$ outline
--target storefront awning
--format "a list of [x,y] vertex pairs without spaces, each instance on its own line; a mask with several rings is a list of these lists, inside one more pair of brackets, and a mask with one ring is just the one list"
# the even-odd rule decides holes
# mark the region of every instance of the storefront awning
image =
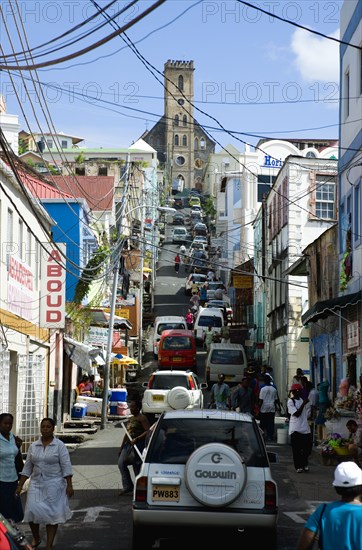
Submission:
[[90,374],[94,374],[93,373],[92,361],[99,365],[104,364],[104,360],[101,354],[101,350],[98,348],[94,348],[88,345],[75,340],[65,335],[63,341],[63,346],[65,351],[69,357],[71,361],[84,370]]
[[302,315],[302,320],[303,326],[311,322],[315,322],[319,319],[324,319],[333,314],[336,314],[339,310],[349,306],[356,304],[362,300],[362,291],[358,291],[358,292],[338,297],[328,300],[318,302],[315,304]]
[[[101,309],[92,309],[91,314],[92,318],[91,325],[98,325],[107,327],[109,325],[110,313],[106,312]],[[132,324],[126,318],[117,316],[115,314],[113,328],[125,329],[132,330]]]

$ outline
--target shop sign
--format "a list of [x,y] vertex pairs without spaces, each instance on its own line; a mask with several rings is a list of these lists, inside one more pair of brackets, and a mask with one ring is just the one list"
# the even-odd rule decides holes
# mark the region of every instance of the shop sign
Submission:
[[249,289],[253,287],[253,277],[251,276],[236,276],[234,274],[232,278],[233,282],[233,286],[234,288],[245,289]]
[[40,326],[47,329],[54,328],[65,328],[65,285],[66,273],[63,265],[65,261],[66,247],[65,243],[59,243],[55,246],[48,243],[44,245],[47,249],[45,260],[45,265],[44,274],[41,278],[40,322]]
[[123,308],[121,309],[117,309],[115,310],[115,314],[116,316],[124,318],[128,320],[130,319],[130,313],[129,309],[125,309]]
[[357,321],[353,322],[347,323],[347,348],[349,349],[359,347],[359,321]]
[[86,335],[84,339],[84,343],[90,346],[106,346],[108,342],[108,328],[101,327],[95,326],[90,326]]
[[34,321],[34,313],[33,302],[35,301],[34,294],[35,281],[34,274],[31,270],[30,266],[22,261],[21,258],[13,254],[8,254],[8,286],[7,288],[8,294],[7,298],[9,311],[28,321]]

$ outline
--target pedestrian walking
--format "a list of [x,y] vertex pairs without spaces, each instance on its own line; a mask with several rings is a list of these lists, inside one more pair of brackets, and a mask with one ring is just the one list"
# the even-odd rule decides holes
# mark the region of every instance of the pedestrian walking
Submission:
[[296,374],[294,375],[292,379],[291,386],[294,384],[301,384],[301,379],[304,374],[303,370],[301,368],[297,368],[296,370]]
[[204,347],[208,353],[209,350],[212,342],[213,342],[214,336],[214,331],[212,326],[209,326],[205,334],[204,333],[203,342]]
[[362,510],[362,471],[355,462],[346,461],[338,465],[335,470],[333,485],[337,494],[341,497],[340,500],[319,505],[306,522],[298,540],[297,550],[310,550],[319,532],[319,548],[330,550],[362,550],[361,524]]
[[199,295],[200,297],[200,304],[203,308],[207,299],[207,283],[205,283],[200,289]]
[[41,437],[30,445],[24,467],[20,477],[16,493],[19,497],[25,482],[30,477],[30,482],[27,495],[24,517],[24,521],[28,522],[33,536],[32,547],[36,548],[41,544],[40,525],[46,524],[46,550],[52,550],[58,526],[71,518],[73,514],[69,507],[68,500],[74,493],[72,482],[72,467],[68,450],[64,443],[54,436],[55,422],[50,418],[43,418],[40,425]]
[[[134,476],[137,476],[140,471],[142,461],[140,457],[144,448],[146,436],[150,427],[149,421],[145,415],[141,413],[141,404],[136,401],[130,401],[129,408],[132,416],[128,421],[125,434],[121,444],[119,452],[118,467],[120,471],[122,480],[122,489],[119,493],[120,496],[133,493],[133,482],[129,470],[129,466],[133,467]],[[133,446],[137,447],[140,454],[135,451],[131,452]],[[130,459],[131,454],[133,455]]]
[[317,385],[318,395],[318,413],[315,422],[318,432],[317,436],[319,441],[323,441],[326,437],[326,431],[325,424],[326,420],[325,413],[327,409],[331,406],[331,402],[329,396],[329,387],[330,385],[328,380],[323,380]]
[[226,319],[223,327],[221,327],[220,335],[221,337],[221,343],[230,343],[230,330],[228,324]]
[[249,377],[244,376],[241,381],[241,382],[233,392],[231,398],[231,403],[232,409],[242,413],[248,413],[252,415],[254,410],[255,400],[253,391],[249,384]]
[[194,316],[191,310],[191,308],[189,308],[187,313],[186,314],[185,319],[187,326],[188,329],[191,330],[193,329],[194,323]]
[[289,433],[291,440],[291,442],[294,466],[297,473],[308,472],[309,470],[308,461],[312,448],[312,443],[310,427],[308,421],[308,410],[307,406],[308,402],[308,398],[303,400],[300,396],[302,388],[301,384],[293,384],[291,388],[291,396],[287,402],[287,410],[290,415],[289,424]]
[[265,435],[265,440],[274,441],[275,419],[276,408],[281,406],[280,405],[277,389],[271,384],[271,378],[268,374],[263,377],[264,385],[260,390],[259,395],[260,417],[260,427]]
[[179,271],[180,266],[181,262],[181,259],[178,253],[177,253],[174,260],[175,264],[175,272],[178,273]]
[[23,520],[23,510],[20,498],[16,495],[16,491],[18,483],[18,473],[16,468],[15,459],[18,454],[22,444],[22,440],[18,437],[14,436],[12,432],[13,422],[13,415],[9,413],[2,413],[0,416],[0,512],[6,519],[10,519],[17,523]]
[[218,382],[213,385],[211,389],[210,396],[210,408],[215,408],[221,410],[229,410],[231,405],[230,401],[231,391],[229,385],[225,381],[225,376],[222,372],[218,376]]

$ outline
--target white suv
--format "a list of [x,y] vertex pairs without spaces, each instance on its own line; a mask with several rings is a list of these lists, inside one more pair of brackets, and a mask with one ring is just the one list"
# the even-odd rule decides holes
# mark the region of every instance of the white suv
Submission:
[[[270,470],[270,462],[276,462],[276,453],[267,453],[263,438],[257,423],[250,415],[228,411],[202,410],[164,412],[154,426],[148,445],[144,452],[144,459],[140,473],[136,478],[132,506],[133,528],[133,550],[149,550],[158,538],[180,538],[189,534],[191,529],[200,528],[203,534],[222,536],[221,540],[231,542],[232,532],[238,540],[232,546],[236,548],[255,548],[267,541],[268,550],[277,550],[276,531],[278,508],[278,491]],[[194,547],[188,538],[189,548]]]
[[159,370],[150,375],[149,381],[142,384],[145,389],[142,400],[142,412],[147,415],[156,416],[167,410],[184,409],[202,409],[204,403],[203,390],[207,388],[207,383],[200,383],[197,377],[192,371],[174,370]]

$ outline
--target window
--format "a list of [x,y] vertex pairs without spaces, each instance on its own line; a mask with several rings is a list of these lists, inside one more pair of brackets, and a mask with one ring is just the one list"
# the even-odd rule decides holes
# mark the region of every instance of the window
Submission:
[[180,166],[185,164],[185,158],[182,156],[180,155],[176,157],[176,164]]
[[198,158],[196,158],[194,164],[196,169],[202,169],[204,164],[203,160],[202,160]]
[[178,102],[178,104],[182,106],[184,104],[184,100],[183,99],[179,99]]
[[316,154],[312,151],[309,151],[306,153],[306,157],[309,158],[316,158]]
[[187,126],[187,116],[185,115],[183,115],[183,125],[184,127]]
[[183,135],[182,140],[182,144],[183,146],[187,146],[187,136],[185,135]]
[[23,259],[23,246],[24,240],[23,242],[24,236],[24,225],[22,220],[20,219],[19,218],[18,229],[18,255],[20,259]]
[[174,138],[174,144],[175,146],[179,146],[179,136],[176,134]]
[[354,188],[354,203],[353,207],[354,223],[354,237],[355,241],[360,241],[361,239],[361,230],[360,209],[360,187],[358,186]]
[[181,74],[178,78],[178,89],[181,91],[183,91],[184,85],[184,79],[182,75]]
[[81,166],[83,167],[75,167],[75,174],[77,175],[81,175],[79,176],[85,175],[85,166]]
[[343,95],[344,96],[345,118],[349,117],[350,111],[350,76],[349,69],[345,74],[344,90]]
[[323,219],[335,219],[335,193],[336,183],[335,178],[331,176],[321,175],[316,174],[316,216]]
[[26,241],[26,261],[29,266],[33,265],[31,260],[32,258],[32,252],[31,248],[32,238],[31,232],[29,228],[27,228]]
[[174,121],[176,126],[179,126],[179,115],[175,115],[175,117]]
[[62,140],[61,142],[61,146],[63,149],[68,147],[68,142],[66,140]]
[[107,176],[108,174],[107,167],[105,166],[99,166],[98,169],[98,176]]
[[205,139],[203,138],[201,138],[200,141],[200,149],[205,149],[206,145]]
[[47,146],[49,149],[53,148],[53,140],[49,139],[46,140]]
[[194,149],[196,152],[199,148],[199,142],[198,138],[195,138],[194,141]]

